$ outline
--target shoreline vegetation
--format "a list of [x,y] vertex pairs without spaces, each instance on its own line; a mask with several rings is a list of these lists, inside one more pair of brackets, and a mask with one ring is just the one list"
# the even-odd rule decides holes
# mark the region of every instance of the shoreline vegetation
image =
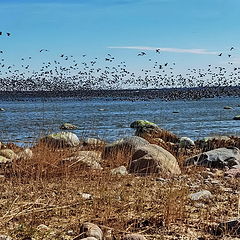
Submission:
[[30,147],[20,147],[12,143],[1,143],[0,150],[0,235],[0,239],[18,239],[25,240],[29,239],[70,240],[107,240],[120,239],[124,240],[185,239],[207,240],[224,239],[240,239],[240,138],[233,136],[229,137],[223,136],[213,137],[195,141],[187,137],[181,138],[149,121],[143,120],[136,120],[129,125],[136,131],[134,135],[108,143],[103,140],[91,138],[81,139],[70,131],[75,127],[69,123],[64,125],[64,131],[48,135],[40,139]]
[[207,87],[185,88],[173,88],[151,89],[120,89],[116,90],[106,89],[98,89],[96,90],[92,89],[88,89],[72,90],[67,88],[58,90],[50,89],[47,91],[38,91],[40,90],[32,91],[0,91],[0,99],[7,99],[5,98],[13,99],[25,97],[25,98],[38,97],[43,97],[47,98],[56,97],[64,97],[89,98],[107,97],[116,98],[120,98],[128,100],[128,99],[132,100],[151,99],[159,98],[166,101],[175,100],[197,100],[203,98],[225,97],[229,96],[236,97],[240,96],[240,86],[217,86],[215,87]]

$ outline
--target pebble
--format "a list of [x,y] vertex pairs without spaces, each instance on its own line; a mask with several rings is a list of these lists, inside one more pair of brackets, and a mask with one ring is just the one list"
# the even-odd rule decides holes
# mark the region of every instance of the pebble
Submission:
[[206,190],[203,190],[196,193],[193,193],[189,195],[189,198],[194,201],[202,200],[204,199],[208,199],[212,197],[212,193],[210,191]]
[[115,168],[111,170],[111,173],[114,175],[123,175],[123,176],[128,174],[128,172],[125,166],[122,166]]
[[101,229],[95,224],[89,222],[85,222],[85,224],[84,222],[80,228],[80,234],[82,234],[82,237],[86,237],[85,238],[89,237],[93,237],[97,239],[98,240],[102,240],[103,238],[103,233]]
[[6,235],[0,235],[0,240],[12,240],[12,238]]

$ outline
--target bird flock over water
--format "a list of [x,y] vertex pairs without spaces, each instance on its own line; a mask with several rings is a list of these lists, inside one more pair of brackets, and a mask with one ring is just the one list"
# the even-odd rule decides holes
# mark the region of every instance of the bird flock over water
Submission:
[[[39,58],[44,60],[38,69],[33,69],[33,56],[23,57],[19,59],[19,64],[10,64],[7,60],[7,52],[0,48],[0,89],[3,91],[62,91],[90,89],[109,89],[114,90],[126,88],[183,88],[227,86],[238,86],[240,81],[240,69],[235,62],[230,60],[236,48],[232,47],[225,53],[221,52],[215,57],[225,57],[228,61],[228,66],[215,66],[210,63],[203,68],[188,68],[185,73],[176,73],[175,69],[177,62],[165,62],[161,55],[161,49],[157,48],[154,52],[155,56],[146,51],[141,51],[136,54],[136,58],[142,58],[144,67],[140,67],[139,71],[134,71],[128,66],[126,61],[119,60],[111,52],[102,57],[91,57],[86,54],[82,54],[77,56],[61,53],[57,54],[53,60],[48,60],[48,53],[52,50],[41,48],[39,50]],[[0,36],[11,37],[11,33],[7,32],[0,32]]]

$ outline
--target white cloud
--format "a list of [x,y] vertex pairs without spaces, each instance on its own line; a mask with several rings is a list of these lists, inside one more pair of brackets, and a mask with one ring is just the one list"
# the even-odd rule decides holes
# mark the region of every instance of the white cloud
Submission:
[[157,47],[139,46],[110,46],[107,48],[116,49],[132,49],[150,51],[155,51],[156,49],[160,49],[160,52],[164,52],[181,53],[186,53],[208,55],[215,55],[219,53],[217,52],[209,51],[205,49],[190,49],[172,48],[165,48]]

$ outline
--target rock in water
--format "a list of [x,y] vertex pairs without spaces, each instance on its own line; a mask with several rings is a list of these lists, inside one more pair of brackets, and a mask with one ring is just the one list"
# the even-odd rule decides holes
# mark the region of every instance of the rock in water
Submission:
[[171,142],[175,143],[179,141],[179,138],[174,134],[166,130],[162,129],[155,124],[151,122],[144,120],[139,120],[132,122],[130,125],[130,127],[136,129],[135,135],[143,138],[147,140],[151,143],[155,143],[151,141],[156,138],[159,138],[165,141],[166,142]]
[[181,171],[177,161],[175,157],[170,153],[166,150],[161,147],[154,144],[148,144],[150,145],[143,146],[137,149],[134,153],[131,161],[128,168],[130,174],[131,173],[142,175],[157,174],[163,176],[172,176],[181,174]]
[[103,233],[101,229],[95,224],[87,222],[85,222],[85,224],[84,222],[80,228],[80,233],[82,237],[82,238],[93,237],[97,239],[98,240],[102,240],[103,238]]
[[146,120],[137,120],[133,122],[130,124],[131,129],[132,128],[136,128],[134,129],[141,128],[145,128],[143,127],[148,128],[157,128],[159,127],[155,124]]
[[230,106],[224,106],[225,111],[226,110],[229,110],[233,108]]
[[112,157],[112,158],[116,157],[117,153],[118,155],[119,153],[127,156],[128,155],[132,155],[132,154],[138,147],[147,145],[150,143],[141,137],[134,136],[132,137],[127,137],[106,145],[103,151],[102,156],[104,159]]
[[240,120],[240,115],[236,115],[233,119],[234,120]]
[[62,124],[59,128],[63,130],[71,130],[78,129],[78,127],[72,124],[68,123],[63,123],[65,124]]
[[230,168],[236,165],[240,165],[240,151],[238,148],[234,147],[230,147],[226,148],[220,148],[216,149],[206,152],[202,153],[190,158],[185,161],[185,166],[190,165],[204,166],[206,167],[223,169],[224,167],[228,167]]
[[61,132],[57,133],[51,134],[41,139],[40,141],[48,145],[55,147],[73,147],[78,146],[80,142],[77,136],[74,134],[70,132]]
[[0,108],[0,112],[2,111],[6,111],[5,110],[4,108]]
[[125,235],[122,239],[123,240],[147,240],[143,235],[137,234],[129,234]]

